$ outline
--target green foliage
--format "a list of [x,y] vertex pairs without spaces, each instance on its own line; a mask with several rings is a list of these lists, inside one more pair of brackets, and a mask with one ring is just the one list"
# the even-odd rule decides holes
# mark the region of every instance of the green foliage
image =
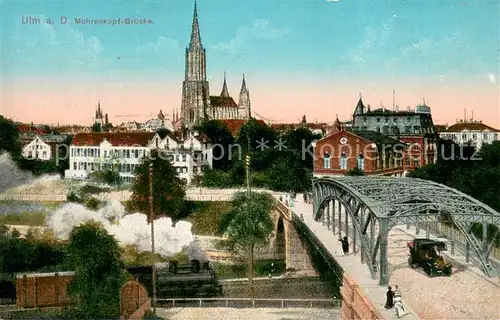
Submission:
[[20,157],[21,153],[21,149],[19,139],[19,131],[17,125],[13,122],[11,120],[7,119],[0,115],[0,153],[5,151],[11,153],[14,159]]
[[[416,169],[410,173],[411,177],[434,181],[456,189],[467,194],[491,207],[496,211],[500,211],[500,196],[498,192],[498,181],[500,181],[500,152],[500,142],[496,141],[491,144],[483,145],[482,149],[475,155],[470,147],[452,149],[451,144],[441,144],[441,151],[442,156],[438,159],[437,163]],[[471,230],[477,237],[482,238],[482,227],[476,223]],[[490,240],[494,233],[495,225],[488,228],[488,237]],[[497,237],[497,243],[500,243],[500,237]]]
[[11,231],[5,226],[0,224],[0,273],[13,273],[33,271],[37,271],[50,266],[53,268],[61,270],[58,266],[63,265],[65,249],[63,244],[59,242],[48,241],[47,239],[35,237],[33,232],[28,232],[26,239],[20,238],[20,233],[16,230]]
[[142,212],[149,215],[150,206],[149,202],[150,190],[150,165],[152,162],[153,168],[152,180],[153,190],[153,210],[156,217],[167,216],[171,218],[175,221],[187,215],[189,208],[184,200],[185,192],[183,185],[170,161],[166,161],[166,155],[154,150],[149,158],[144,158],[140,165],[135,169],[136,178],[132,187],[132,195],[129,201],[129,207],[136,212]]
[[258,193],[252,192],[249,200],[246,193],[241,192],[234,195],[232,202],[232,210],[222,217],[220,225],[220,230],[227,236],[232,247],[235,252],[247,252],[257,245],[266,243],[273,230],[274,225],[270,215],[271,210],[274,205],[274,199],[270,194],[264,193]]
[[225,124],[218,120],[207,120],[202,125],[197,128],[198,131],[206,135],[211,145],[218,146],[213,148],[213,168],[217,170],[221,170],[226,171],[230,169],[232,165],[232,161],[229,156],[230,154],[229,150],[234,143],[234,139],[230,131]]
[[[225,166],[223,170],[216,166],[212,169],[204,170],[202,185],[208,187],[228,188],[243,185],[246,180],[246,173],[244,159],[248,152],[248,142],[250,139],[250,150],[251,182],[253,186],[279,191],[303,192],[311,189],[312,167],[313,162],[312,155],[311,142],[320,138],[319,136],[314,134],[307,128],[300,128],[286,132],[280,135],[270,127],[255,120],[251,119],[241,127],[235,143],[241,148],[234,147],[230,166]],[[280,138],[284,146],[281,150],[273,148]],[[267,148],[260,149],[258,141],[267,141]],[[217,127],[217,122],[209,122],[212,126]],[[224,142],[229,144],[230,138],[225,138]]]
[[345,175],[348,176],[363,176],[365,175],[363,171],[357,167],[352,169],[351,169],[346,172]]
[[42,226],[45,224],[46,214],[41,212],[23,212],[19,213],[9,213],[0,215],[0,225],[19,225],[38,226]]
[[186,220],[192,224],[192,233],[196,235],[215,236],[222,236],[219,226],[222,218],[226,213],[232,210],[231,203],[227,202],[197,202],[195,208]]
[[96,122],[92,125],[91,130],[93,132],[101,132],[103,131],[102,128],[101,124],[97,122]]
[[104,169],[106,170],[102,170],[93,172],[89,175],[91,180],[95,181],[96,182],[107,184],[113,186],[119,185],[121,182],[121,178],[118,171],[117,171],[113,169]]
[[94,223],[87,223],[74,228],[71,232],[67,249],[67,263],[70,268],[76,272],[69,287],[69,291],[72,296],[76,298],[77,303],[77,307],[74,311],[80,319],[104,319],[119,316],[120,304],[120,290],[125,280],[124,267],[121,258],[121,251],[115,238],[107,233],[102,227]]

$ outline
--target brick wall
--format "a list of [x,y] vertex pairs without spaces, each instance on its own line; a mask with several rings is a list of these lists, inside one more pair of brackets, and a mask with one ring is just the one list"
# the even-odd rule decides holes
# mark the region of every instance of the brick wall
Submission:
[[356,282],[349,277],[344,274],[343,281],[341,291],[342,298],[341,319],[344,320],[379,320],[384,319],[380,313],[373,307],[371,303],[364,295]]
[[61,273],[51,273],[29,274],[18,275],[16,281],[16,303],[18,307],[23,308],[35,307],[58,306],[68,304],[71,302],[68,290],[68,286],[72,279],[73,274],[70,272],[63,272]]

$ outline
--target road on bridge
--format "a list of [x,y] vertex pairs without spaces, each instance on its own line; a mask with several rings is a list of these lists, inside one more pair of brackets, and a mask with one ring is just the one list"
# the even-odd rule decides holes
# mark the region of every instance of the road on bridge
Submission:
[[[391,230],[388,239],[388,255],[391,285],[399,285],[405,304],[413,314],[405,315],[405,320],[416,319],[500,319],[500,286],[490,279],[485,278],[479,270],[475,270],[472,265],[459,264],[455,261],[455,268],[451,277],[440,277],[430,278],[422,271],[411,269],[407,266],[408,253],[406,245],[413,237],[411,230],[407,232],[404,226]],[[394,311],[388,311],[383,308],[387,288],[378,286],[378,280],[371,279],[368,268],[365,264],[361,264],[359,253],[346,256],[338,254],[339,250],[338,233],[334,235],[320,222],[314,221],[312,204],[304,203],[301,196],[297,196],[297,201],[293,209],[297,215],[303,214],[304,221],[309,228],[322,242],[342,267],[359,285],[365,294],[387,319],[395,319]]]

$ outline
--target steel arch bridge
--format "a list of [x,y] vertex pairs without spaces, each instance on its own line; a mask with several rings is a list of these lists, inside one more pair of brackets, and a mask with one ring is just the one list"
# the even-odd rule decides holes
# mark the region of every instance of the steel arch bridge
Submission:
[[[475,199],[457,190],[444,185],[425,180],[402,177],[360,176],[337,176],[335,177],[313,178],[313,213],[316,221],[323,220],[323,224],[334,230],[337,224],[339,236],[343,226],[345,235],[351,237],[355,249],[358,241],[362,262],[367,264],[373,279],[377,279],[377,271],[379,271],[379,285],[387,285],[389,281],[387,254],[388,233],[396,225],[414,225],[418,231],[420,227],[427,227],[427,237],[430,223],[440,223],[444,217],[450,217],[457,228],[466,238],[465,256],[468,262],[471,250],[474,254],[472,260],[490,277],[496,276],[497,271],[492,265],[489,259],[498,230],[490,244],[479,239],[470,232],[473,223],[483,223],[483,239],[486,239],[487,225],[492,224],[498,227],[500,223],[500,213]],[[454,250],[454,232],[455,228],[451,228],[451,239],[452,253]]]

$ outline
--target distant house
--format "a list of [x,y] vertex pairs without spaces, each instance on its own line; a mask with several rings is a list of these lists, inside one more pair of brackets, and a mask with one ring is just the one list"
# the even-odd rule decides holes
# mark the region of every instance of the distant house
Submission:
[[143,158],[148,156],[153,149],[161,150],[166,154],[177,172],[180,179],[186,184],[191,184],[195,176],[202,173],[204,168],[212,166],[211,148],[202,136],[191,135],[185,141],[181,141],[171,133],[137,132],[121,132],[107,133],[102,132],[98,133],[82,133],[74,136],[70,150],[70,167],[65,173],[66,179],[87,179],[90,173],[102,170],[112,169],[117,170],[123,182],[128,183],[135,179],[135,169],[141,162]]
[[[66,135],[40,135],[36,134],[35,136],[31,138],[31,141],[25,144],[22,149],[22,155],[27,159],[36,159],[44,161],[47,161],[56,159],[58,150],[60,145],[62,145],[68,136]],[[28,139],[25,136],[24,140]]]
[[459,145],[469,145],[473,146],[477,149],[480,149],[484,144],[488,144],[500,140],[500,130],[494,128],[482,123],[481,121],[463,121],[463,120],[449,127],[439,127],[438,132],[439,136],[443,139],[448,139],[453,141]]

